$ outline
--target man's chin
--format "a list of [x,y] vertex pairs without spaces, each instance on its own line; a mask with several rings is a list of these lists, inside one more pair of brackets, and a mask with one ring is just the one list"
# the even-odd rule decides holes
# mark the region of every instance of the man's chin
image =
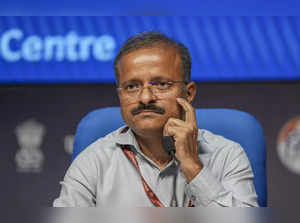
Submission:
[[155,123],[153,120],[149,119],[150,120],[145,120],[135,123],[136,124],[132,127],[134,131],[138,134],[155,134],[159,133],[163,131],[163,127],[165,127],[160,123]]

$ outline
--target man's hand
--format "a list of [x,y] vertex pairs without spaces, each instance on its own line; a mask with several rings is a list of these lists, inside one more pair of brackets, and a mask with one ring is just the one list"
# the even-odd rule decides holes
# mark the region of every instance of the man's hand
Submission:
[[179,119],[171,118],[169,119],[164,127],[164,132],[162,133],[166,136],[173,136],[174,140],[175,140],[176,154],[177,159],[181,161],[181,170],[184,174],[186,178],[188,183],[202,170],[203,166],[198,156],[198,148],[197,143],[198,129],[194,109],[191,104],[186,101],[185,99],[181,98],[177,98],[178,104],[182,107],[185,112],[185,121]]

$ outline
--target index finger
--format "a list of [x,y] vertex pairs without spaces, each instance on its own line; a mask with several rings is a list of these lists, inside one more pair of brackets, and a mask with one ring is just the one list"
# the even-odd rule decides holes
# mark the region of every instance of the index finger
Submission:
[[177,98],[178,105],[179,103],[184,110],[185,112],[185,121],[189,123],[195,123],[196,121],[195,113],[194,109],[190,103],[185,99],[181,98]]

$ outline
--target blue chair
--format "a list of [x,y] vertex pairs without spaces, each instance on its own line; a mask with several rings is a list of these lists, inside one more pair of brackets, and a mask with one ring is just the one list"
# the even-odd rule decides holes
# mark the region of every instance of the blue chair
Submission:
[[[206,129],[216,134],[218,134],[241,144],[245,151],[249,159],[255,176],[254,179],[254,184],[259,198],[258,202],[260,206],[264,207],[267,206],[266,170],[266,163],[265,142],[262,127],[256,119],[248,113],[231,109],[194,109],[197,117],[198,128]],[[122,119],[119,107],[108,107],[95,110],[87,114],[80,122],[76,130],[72,160],[83,150],[90,144],[93,142],[125,124]]]

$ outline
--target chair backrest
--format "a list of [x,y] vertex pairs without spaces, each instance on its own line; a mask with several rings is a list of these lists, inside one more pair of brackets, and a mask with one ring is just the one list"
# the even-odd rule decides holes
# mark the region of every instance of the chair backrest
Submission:
[[[198,127],[202,129],[206,129],[216,134],[218,134],[241,144],[245,151],[251,164],[254,174],[254,184],[259,198],[258,202],[261,207],[267,206],[266,166],[266,158],[264,134],[260,123],[251,115],[245,112],[232,109],[195,109]],[[125,124],[122,119],[120,111],[120,107],[108,107],[95,110],[87,114],[80,122],[76,131],[73,151],[72,160],[91,143],[113,131]]]

